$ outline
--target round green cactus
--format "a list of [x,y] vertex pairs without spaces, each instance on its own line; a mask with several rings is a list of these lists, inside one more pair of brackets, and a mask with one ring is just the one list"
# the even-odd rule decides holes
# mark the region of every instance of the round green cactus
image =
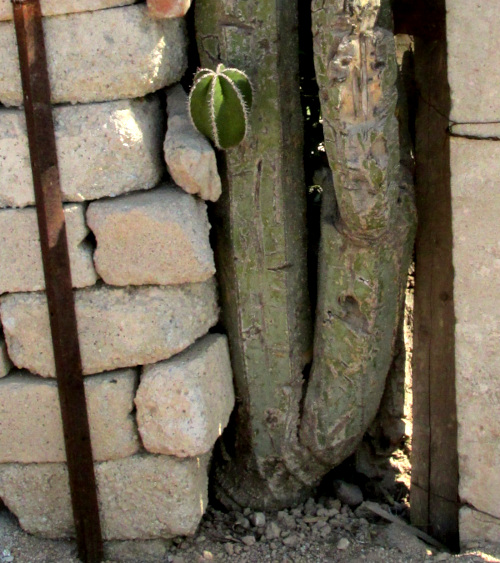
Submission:
[[252,104],[252,88],[249,80],[245,73],[235,68],[226,68],[223,64],[219,64],[215,71],[208,69],[201,69],[196,73],[189,97],[189,113],[194,126],[204,135],[211,139],[219,149],[227,149],[238,145],[245,137],[248,131],[249,112]]

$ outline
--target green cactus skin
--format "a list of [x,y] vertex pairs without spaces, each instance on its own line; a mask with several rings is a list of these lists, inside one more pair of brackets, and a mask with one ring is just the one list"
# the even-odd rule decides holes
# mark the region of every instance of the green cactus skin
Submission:
[[219,64],[215,71],[205,68],[201,69],[196,73],[189,97],[189,113],[194,126],[204,135],[212,140],[217,148],[225,150],[235,146],[242,142],[248,132],[249,114],[252,102],[252,88],[249,80],[245,73],[235,68],[226,68],[223,64]]

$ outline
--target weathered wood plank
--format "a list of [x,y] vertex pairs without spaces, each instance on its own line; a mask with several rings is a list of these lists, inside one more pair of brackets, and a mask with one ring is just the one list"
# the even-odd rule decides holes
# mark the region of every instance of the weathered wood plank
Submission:
[[[413,373],[413,420],[411,514],[413,524],[420,527],[453,549],[458,547],[458,476],[455,380],[453,280],[449,140],[447,132],[450,107],[450,94],[447,79],[447,58],[445,39],[431,41],[417,38],[415,53],[416,75],[419,98],[416,131],[416,191],[419,220],[416,243],[416,252]],[[443,17],[439,25],[445,26]]]

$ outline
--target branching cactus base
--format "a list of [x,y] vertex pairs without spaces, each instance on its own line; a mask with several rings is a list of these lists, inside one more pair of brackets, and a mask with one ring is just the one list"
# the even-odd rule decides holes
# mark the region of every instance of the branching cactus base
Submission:
[[353,453],[376,413],[390,366],[404,281],[411,254],[415,213],[410,192],[400,188],[398,125],[395,116],[397,68],[387,0],[350,1],[330,0],[313,1],[313,27],[316,71],[320,92],[328,157],[333,175],[326,173],[322,214],[317,318],[314,341],[314,358],[310,378],[303,376],[312,356],[312,324],[307,290],[306,207],[302,155],[302,127],[299,95],[296,3],[235,0],[197,0],[196,7],[197,40],[202,66],[215,69],[219,63],[245,70],[255,87],[249,135],[241,145],[219,157],[224,191],[213,216],[224,324],[229,335],[238,404],[233,419],[234,435],[226,435],[215,469],[216,495],[227,507],[248,506],[258,509],[275,509],[302,501],[328,471]]

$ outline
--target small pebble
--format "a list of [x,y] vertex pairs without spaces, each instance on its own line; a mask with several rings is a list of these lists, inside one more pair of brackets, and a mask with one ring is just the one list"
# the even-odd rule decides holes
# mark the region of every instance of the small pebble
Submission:
[[283,544],[288,547],[295,547],[299,544],[300,540],[301,539],[297,536],[293,534],[294,535],[290,535],[282,540]]
[[249,518],[250,522],[256,527],[261,527],[265,526],[266,522],[266,518],[264,513],[260,512],[256,512],[252,514],[251,514]]
[[206,560],[214,560],[214,558],[213,554],[209,551],[205,550],[204,552],[203,550],[203,559]]
[[254,536],[252,535],[248,535],[250,536],[245,536],[241,538],[241,541],[247,546],[253,546],[256,542],[256,540]]
[[333,488],[336,495],[339,500],[344,504],[350,506],[355,507],[359,505],[363,502],[363,494],[360,488],[356,485],[341,480],[337,480],[333,482]]
[[348,539],[346,538],[342,538],[338,541],[337,545],[337,549],[342,551],[347,549],[349,547],[350,543]]
[[225,543],[224,546],[224,548],[227,554],[229,555],[233,555],[234,553],[234,547],[232,543]]
[[279,526],[273,521],[272,521],[267,524],[265,532],[265,535],[267,539],[271,540],[279,538],[281,534],[281,530]]
[[324,538],[328,537],[331,533],[332,529],[330,528],[332,527],[327,524],[320,530],[320,535]]

